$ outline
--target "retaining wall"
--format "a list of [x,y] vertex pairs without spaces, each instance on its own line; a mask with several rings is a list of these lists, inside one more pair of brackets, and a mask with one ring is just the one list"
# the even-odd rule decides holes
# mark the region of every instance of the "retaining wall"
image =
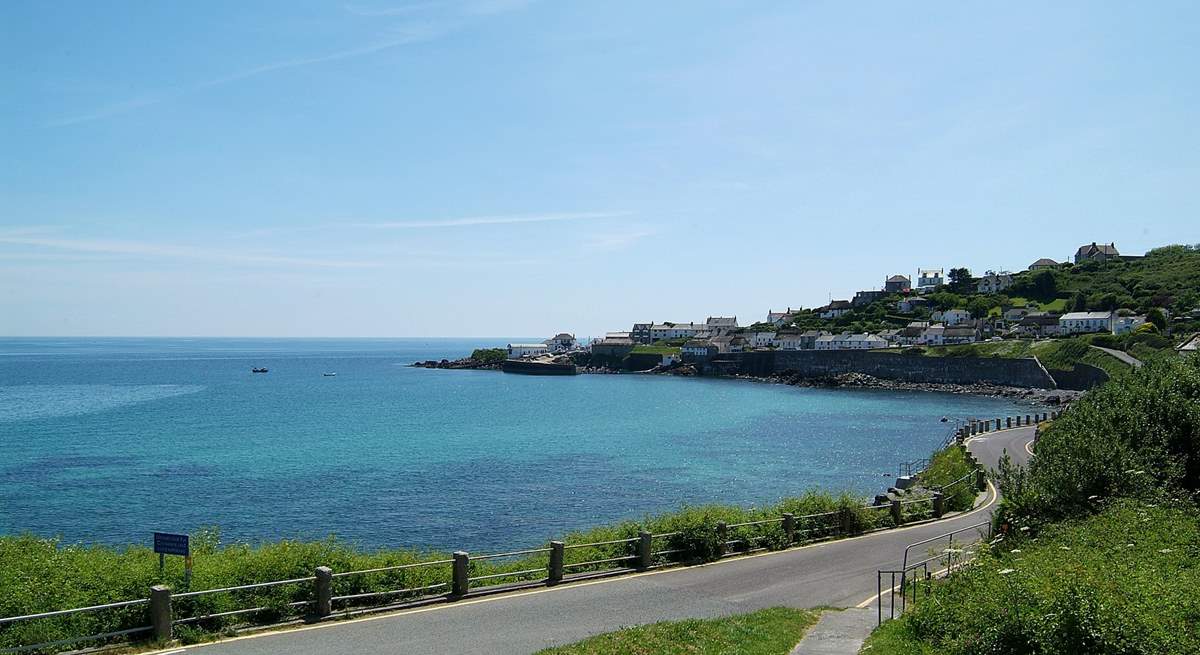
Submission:
[[1019,387],[1051,389],[1058,388],[1055,380],[1035,358],[1019,359],[964,357],[932,357],[875,351],[760,351],[724,354],[707,364],[706,371],[712,373],[763,376],[790,371],[804,377],[826,378],[848,373],[866,374],[877,378],[919,383],[969,384],[980,383]]

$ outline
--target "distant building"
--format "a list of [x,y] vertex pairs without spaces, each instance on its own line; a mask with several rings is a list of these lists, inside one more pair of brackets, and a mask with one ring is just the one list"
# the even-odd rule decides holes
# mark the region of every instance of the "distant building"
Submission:
[[685,338],[695,338],[699,332],[707,331],[707,326],[700,324],[690,322],[686,323],[678,323],[667,322],[660,324],[653,324],[650,329],[651,337],[651,342],[670,339]]
[[970,313],[964,309],[955,308],[943,311],[936,311],[931,315],[931,319],[936,322],[940,321],[944,323],[948,326],[958,325],[970,320]]
[[732,317],[708,317],[705,326],[714,334],[722,334],[730,332],[738,328],[737,320],[736,316]]
[[889,345],[899,343],[899,339],[902,329],[887,329],[879,332],[879,336],[885,340]]
[[1041,258],[1029,266],[1027,270],[1034,271],[1057,268],[1060,264],[1053,259],[1045,258]]
[[851,311],[852,305],[849,301],[843,300],[836,300],[831,302],[826,306],[818,309],[818,315],[823,319],[827,320],[837,318]]
[[917,277],[917,285],[919,290],[931,290],[944,284],[943,273],[943,269],[919,269]]
[[1194,353],[1200,350],[1200,333],[1198,333],[1185,340],[1176,348],[1177,352],[1184,354]]
[[769,309],[766,322],[779,327],[793,318],[797,312],[788,307],[786,311],[782,312],[775,312]]
[[1061,316],[1059,320],[1060,334],[1076,334],[1100,332],[1111,332],[1112,326],[1113,312],[1071,312]]
[[1107,245],[1094,242],[1092,244],[1080,246],[1077,251],[1074,257],[1074,263],[1077,264],[1087,261],[1098,261],[1102,262],[1121,257],[1115,246],[1115,242]]
[[916,296],[907,297],[897,301],[896,306],[897,311],[904,313],[910,313],[915,311],[920,308],[928,307],[929,301],[924,298]]
[[716,345],[707,340],[694,339],[686,342],[681,348],[681,354],[685,360],[698,360],[707,359],[717,354],[718,350]]
[[557,353],[565,352],[573,350],[577,347],[577,342],[574,335],[566,333],[560,333],[544,342],[548,348],[550,352]]
[[899,331],[896,337],[896,342],[902,345],[915,345],[921,342],[922,335],[929,326],[930,328],[930,323],[926,321],[913,321]]
[[545,343],[533,344],[510,343],[507,346],[508,357],[514,359],[525,357],[541,355],[549,353],[549,347]]
[[865,333],[859,334],[844,333],[836,335],[824,335],[817,338],[815,344],[815,350],[864,350],[886,348],[888,344],[886,340],[877,335]]
[[1111,330],[1114,335],[1126,334],[1135,330],[1147,321],[1145,316],[1113,316]]
[[1014,307],[1004,311],[1003,316],[1002,314],[1004,320],[1008,322],[1018,322],[1027,315],[1031,313],[1031,310],[1027,307]]
[[957,344],[972,343],[978,341],[979,333],[976,328],[968,326],[958,325],[960,326],[949,326],[944,329],[942,333],[942,343],[946,345]]
[[771,347],[775,342],[777,331],[757,331],[749,333],[748,337],[751,347],[756,348],[764,348]]
[[712,338],[710,342],[717,348],[718,354],[743,352],[746,349],[747,341],[744,337],[735,335],[723,335]]
[[911,291],[911,280],[908,276],[900,275],[892,275],[886,279],[884,286],[884,291],[888,293],[906,293]]
[[932,324],[923,330],[918,342],[919,345],[935,346],[939,346],[943,344],[943,337],[946,326],[942,324]]
[[651,331],[652,323],[634,323],[629,337],[636,343],[643,344],[649,344],[653,342]]
[[889,292],[878,290],[866,290],[857,292],[851,301],[852,306],[857,307],[868,305],[886,296]]
[[1033,337],[1047,337],[1059,334],[1060,328],[1060,315],[1051,313],[1030,313],[1020,319],[1015,328],[1016,333],[1022,336]]
[[985,294],[992,294],[997,293],[1011,286],[1013,282],[1013,277],[1011,273],[1005,272],[998,272],[989,271],[976,281],[976,288],[978,293]]

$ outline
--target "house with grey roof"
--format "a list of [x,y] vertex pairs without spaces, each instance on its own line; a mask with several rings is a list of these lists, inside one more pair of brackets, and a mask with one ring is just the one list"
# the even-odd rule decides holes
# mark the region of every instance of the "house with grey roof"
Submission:
[[1098,261],[1102,262],[1121,257],[1119,253],[1115,247],[1115,243],[1106,244],[1098,244],[1094,242],[1089,245],[1080,246],[1074,256],[1074,263],[1078,264],[1087,261]]
[[1052,259],[1046,258],[1042,258],[1032,263],[1028,268],[1029,271],[1034,271],[1057,268],[1060,264]]

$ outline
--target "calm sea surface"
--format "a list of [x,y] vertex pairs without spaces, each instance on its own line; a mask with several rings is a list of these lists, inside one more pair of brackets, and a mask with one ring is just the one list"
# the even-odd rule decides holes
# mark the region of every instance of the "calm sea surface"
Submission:
[[[489,372],[410,369],[411,361],[465,356],[476,346],[501,345],[508,339],[277,340],[271,339],[22,339],[0,338],[0,533],[30,532],[79,542],[147,543],[153,530],[186,531],[217,524],[225,541],[339,536],[366,546],[408,546],[483,550],[532,544],[574,529],[702,502],[761,504],[814,487],[873,494],[886,487],[898,461],[925,456],[948,434],[940,416],[1003,416],[1017,407],[1008,401],[933,393],[808,389],[745,382],[634,375],[531,377]],[[269,367],[269,374],[251,374],[254,366]]]

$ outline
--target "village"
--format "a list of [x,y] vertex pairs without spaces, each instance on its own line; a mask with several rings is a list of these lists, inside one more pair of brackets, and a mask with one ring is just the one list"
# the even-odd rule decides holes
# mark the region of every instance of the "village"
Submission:
[[[586,351],[596,360],[614,362],[632,353],[660,355],[664,367],[679,362],[703,362],[721,354],[765,350],[793,351],[872,350],[925,346],[934,347],[1013,339],[1041,339],[1088,334],[1127,335],[1150,322],[1171,320],[1170,309],[1153,307],[1143,313],[1120,305],[1120,300],[1077,298],[1050,298],[1056,291],[1053,272],[1140,261],[1144,256],[1121,255],[1114,244],[1092,243],[1079,246],[1070,261],[1059,262],[1049,258],[1038,259],[1021,272],[989,271],[976,278],[966,269],[918,269],[913,277],[899,273],[886,277],[880,289],[860,290],[849,299],[834,300],[818,308],[767,309],[762,320],[742,325],[736,316],[710,316],[702,322],[638,322],[626,331],[612,331],[585,344],[566,332],[539,343],[509,343],[506,353],[511,360]],[[1040,294],[1043,302],[1026,297]],[[1181,317],[1194,321],[1195,315]]]

